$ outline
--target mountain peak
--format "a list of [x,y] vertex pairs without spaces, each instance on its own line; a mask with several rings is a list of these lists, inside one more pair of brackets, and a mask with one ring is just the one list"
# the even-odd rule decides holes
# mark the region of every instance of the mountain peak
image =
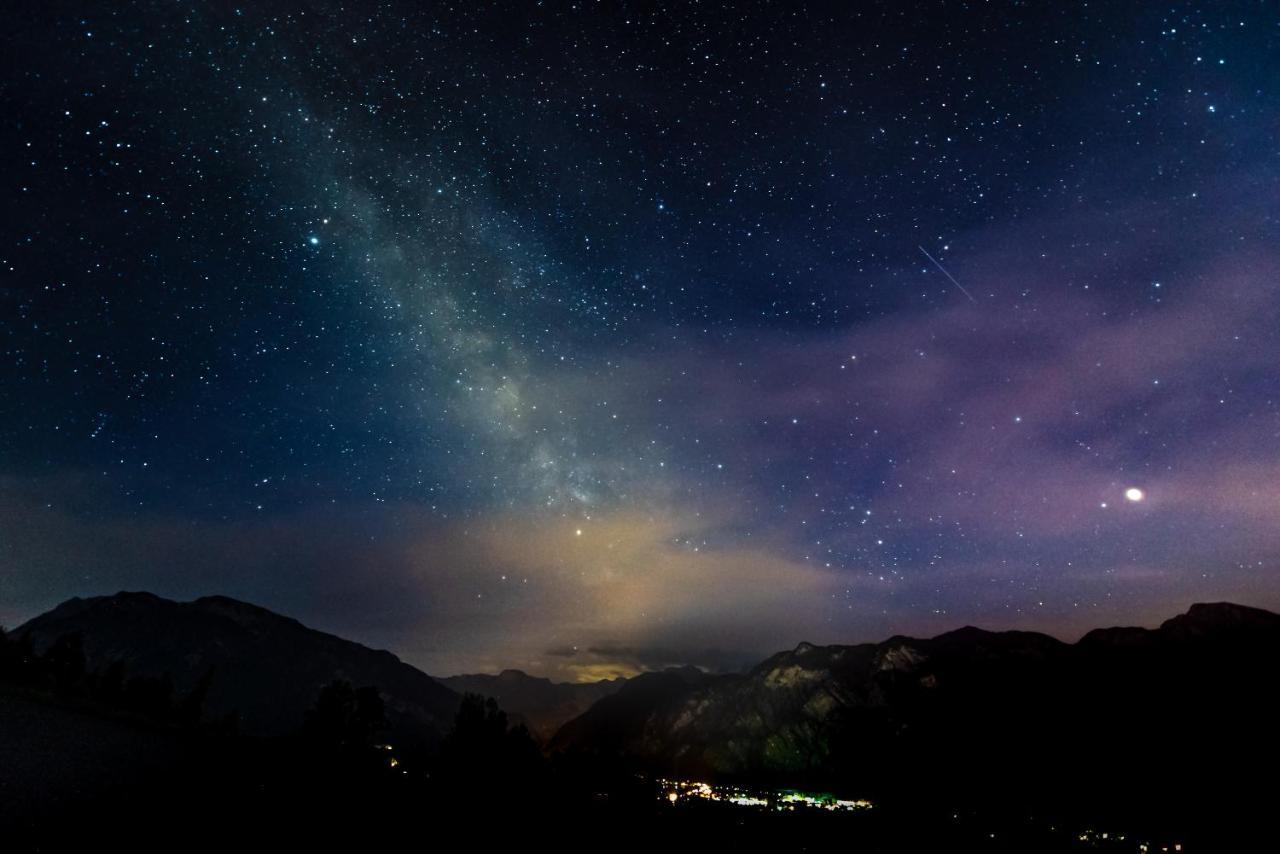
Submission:
[[[176,604],[148,592],[140,591],[121,591],[116,594],[84,598],[74,597],[68,599],[56,606],[44,616],[56,615],[61,619],[70,618],[102,608],[118,611],[153,607],[157,605]],[[24,630],[27,626],[19,626],[18,631]]]
[[936,636],[933,640],[957,640],[970,641],[983,639],[991,637],[998,633],[971,625],[966,625],[956,629],[948,631]]
[[1215,602],[1211,603],[1195,603],[1190,606],[1185,616],[1200,620],[1223,622],[1239,622],[1259,620],[1273,621],[1277,615],[1264,610],[1228,602]]
[[501,671],[498,675],[497,679],[508,680],[542,679],[539,677],[532,677],[520,669],[512,668],[508,668]]
[[232,620],[242,625],[286,624],[302,626],[297,620],[250,603],[223,595],[212,595],[199,598],[190,603],[191,607]]
[[172,603],[171,601],[152,593],[145,591],[120,591],[112,595],[82,598],[74,597],[61,604],[57,608],[83,606],[92,606],[100,604],[111,606],[152,606],[158,604]]
[[1193,635],[1216,631],[1246,631],[1273,628],[1280,624],[1280,615],[1264,610],[1227,602],[1197,603],[1190,606],[1187,612],[1165,621],[1160,627],[1159,632],[1180,636]]

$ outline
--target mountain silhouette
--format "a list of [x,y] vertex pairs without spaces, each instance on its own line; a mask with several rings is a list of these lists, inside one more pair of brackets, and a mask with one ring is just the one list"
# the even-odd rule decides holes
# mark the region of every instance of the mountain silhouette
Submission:
[[[803,787],[872,798],[910,827],[918,816],[981,815],[998,827],[1012,827],[1032,816],[1150,827],[1203,839],[1246,838],[1271,812],[1266,776],[1280,759],[1280,702],[1273,671],[1280,640],[1280,615],[1228,603],[1198,604],[1154,629],[1123,627],[1093,630],[1072,645],[1035,632],[992,632],[968,626],[930,638],[896,636],[879,643],[819,646],[807,642],[767,658],[744,673],[712,674],[688,666],[587,686],[560,685],[516,671],[444,679],[459,691],[490,696],[545,733],[573,709],[586,709],[562,725],[546,743],[562,795],[598,805],[601,786],[634,804],[653,801],[640,781],[658,776],[784,788]],[[254,605],[215,595],[182,604],[143,592],[70,601],[14,630],[12,651],[29,641],[53,680],[43,689],[14,685],[1,691],[0,788],[14,793],[0,809],[0,823],[91,804],[130,775],[160,793],[169,774],[190,782],[211,779],[213,801],[262,792],[261,809],[286,796],[306,811],[312,797],[341,792],[346,777],[299,739],[229,741],[232,757],[223,762],[219,737],[105,714],[91,704],[57,700],[59,661],[99,676],[118,663],[129,676],[167,678],[176,699],[200,690],[208,718],[238,714],[244,736],[296,734],[323,688],[336,681],[379,689],[397,755],[406,746],[434,770],[398,792],[407,799],[473,791],[475,779],[499,792],[513,780],[484,759],[504,744],[525,770],[517,798],[530,798],[548,781],[533,743],[511,736],[497,707],[484,706],[484,720],[501,722],[483,749],[462,738],[441,744],[460,705],[459,694],[390,654],[328,635]]]
[[539,740],[546,741],[566,722],[582,714],[596,702],[620,689],[627,680],[623,678],[586,683],[556,683],[546,678],[531,676],[519,670],[507,669],[497,675],[479,674],[466,674],[443,678],[438,681],[460,694],[471,693],[493,698],[509,715],[513,722],[523,722]]
[[1092,631],[1073,645],[1033,632],[990,632],[968,626],[927,640],[898,636],[877,644],[820,647],[805,643],[767,659],[746,673],[684,679],[662,673],[639,676],[560,729],[549,745],[555,753],[613,757],[639,770],[675,777],[820,785],[876,797],[955,803],[973,799],[982,805],[1068,802],[1127,814],[1191,815],[1262,809],[1259,792],[1238,769],[1242,761],[1262,770],[1280,759],[1280,743],[1274,723],[1280,716],[1280,700],[1273,676],[1280,639],[1280,616],[1263,610],[1221,603],[1199,604],[1155,629],[1121,628]]
[[247,735],[277,735],[297,731],[325,684],[339,679],[358,686],[375,686],[382,695],[393,738],[422,747],[434,746],[448,729],[460,699],[453,691],[391,654],[306,627],[298,621],[232,598],[213,596],[177,603],[151,594],[123,592],[113,596],[70,600],[14,630],[15,637],[28,637],[38,652],[62,636],[80,633],[88,669],[102,670],[119,661],[130,676],[170,676],[176,697],[190,692],[204,679],[208,684],[203,706],[208,717],[238,716],[240,727]]

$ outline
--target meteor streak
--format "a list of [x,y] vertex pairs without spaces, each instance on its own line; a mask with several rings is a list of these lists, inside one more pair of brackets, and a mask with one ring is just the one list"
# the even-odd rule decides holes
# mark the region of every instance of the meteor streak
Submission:
[[976,299],[929,253],[925,250],[923,246],[917,246],[920,250],[947,278],[954,285],[971,301],[977,303]]

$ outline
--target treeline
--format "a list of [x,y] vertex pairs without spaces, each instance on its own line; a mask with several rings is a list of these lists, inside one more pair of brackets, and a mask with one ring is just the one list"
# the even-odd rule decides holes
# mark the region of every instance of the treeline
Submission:
[[551,769],[534,738],[523,723],[512,725],[495,700],[470,693],[463,696],[451,726],[437,751],[426,753],[405,752],[394,743],[383,700],[376,686],[355,687],[340,679],[322,688],[299,733],[306,749],[319,752],[351,771],[375,767],[391,769],[409,785],[426,785],[438,797],[447,798],[460,792],[525,790],[536,789],[550,780]]

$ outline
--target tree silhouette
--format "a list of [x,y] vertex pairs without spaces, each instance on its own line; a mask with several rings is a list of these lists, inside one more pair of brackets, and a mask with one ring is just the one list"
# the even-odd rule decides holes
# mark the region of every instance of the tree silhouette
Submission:
[[440,759],[440,772],[447,782],[455,786],[497,788],[508,786],[523,787],[542,775],[545,770],[542,758],[534,741],[523,724],[510,728],[507,716],[494,699],[468,693],[464,695],[455,717],[454,725],[443,746]]
[[35,679],[35,658],[32,652],[30,641],[28,637],[17,637],[5,633],[0,628],[0,679],[17,683],[27,683]]
[[476,749],[493,746],[501,743],[508,730],[508,719],[506,714],[498,705],[495,699],[469,693],[464,695],[455,717],[454,725],[449,737],[454,745]]
[[352,736],[358,743],[371,743],[378,733],[386,728],[385,705],[377,688],[373,686],[366,686],[356,690],[352,732]]
[[14,680],[18,670],[17,646],[1,626],[0,628],[0,679],[7,680]]
[[314,740],[336,747],[354,747],[371,745],[377,733],[386,727],[385,706],[376,687],[368,686],[356,690],[347,681],[335,680],[322,688],[315,705],[308,713],[304,728],[305,733]]
[[214,667],[209,667],[194,688],[181,700],[175,711],[177,719],[180,723],[191,725],[199,723],[203,712],[204,702],[213,679]]
[[84,678],[86,662],[83,646],[83,636],[79,631],[60,635],[51,645],[43,657],[45,667],[56,691],[64,694],[72,692]]

